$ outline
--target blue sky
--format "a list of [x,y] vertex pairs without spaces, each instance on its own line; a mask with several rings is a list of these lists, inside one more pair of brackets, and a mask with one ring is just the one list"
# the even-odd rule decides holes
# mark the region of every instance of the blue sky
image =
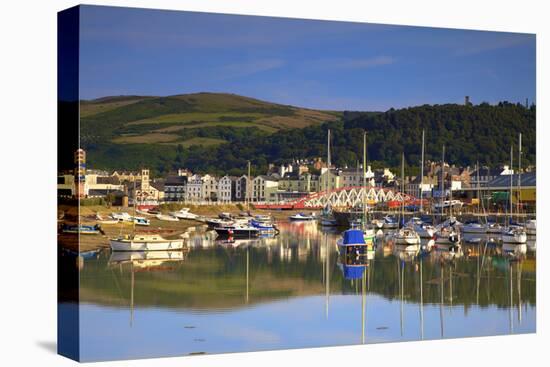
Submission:
[[484,101],[494,103],[503,100],[524,103],[525,98],[535,101],[536,59],[535,35],[529,34],[459,30],[306,20],[106,7],[83,6],[81,10],[80,98],[89,99],[111,95],[168,95],[198,92],[228,92],[280,103],[313,108],[339,110],[380,110],[433,103],[462,103],[466,94],[475,104]]

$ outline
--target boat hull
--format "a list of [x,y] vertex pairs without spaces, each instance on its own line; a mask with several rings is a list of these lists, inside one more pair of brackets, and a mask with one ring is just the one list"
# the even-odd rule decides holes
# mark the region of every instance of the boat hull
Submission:
[[184,240],[168,240],[160,242],[146,241],[122,240],[112,239],[114,240],[110,240],[110,246],[113,251],[168,251],[179,250],[183,249],[184,244]]
[[219,236],[224,237],[243,238],[256,237],[258,236],[260,231],[256,228],[245,229],[237,228],[221,228],[217,227],[219,228],[215,228],[215,230],[218,235]]
[[523,233],[519,234],[512,234],[514,235],[504,234],[502,236],[502,241],[503,243],[514,244],[525,244],[527,241],[527,235],[526,233]]

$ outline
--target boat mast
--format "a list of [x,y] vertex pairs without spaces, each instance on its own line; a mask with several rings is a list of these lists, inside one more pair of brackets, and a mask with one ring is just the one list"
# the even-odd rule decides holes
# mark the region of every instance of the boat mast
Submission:
[[326,185],[326,191],[330,190],[329,189],[330,170],[331,166],[331,153],[330,149],[331,135],[331,131],[329,128],[328,132],[327,143],[327,176],[325,181]]
[[425,339],[424,338],[424,327],[423,306],[423,260],[424,259],[420,258],[420,267],[419,271],[420,281],[420,316],[421,340]]
[[420,203],[420,214],[424,213],[423,212],[423,194],[422,196],[423,191],[423,187],[424,167],[424,163],[425,143],[425,131],[423,128],[422,135],[422,142],[421,163],[421,180],[419,193]]
[[135,234],[135,224],[136,218],[135,220],[136,214],[136,180],[134,177],[133,187],[134,185],[133,196],[133,209],[132,228],[132,238]]
[[522,135],[523,134],[519,133],[518,162],[518,185],[517,208],[517,212],[518,217],[517,219],[519,223],[520,208],[521,200],[521,165],[522,145]]
[[250,180],[251,170],[251,163],[252,162],[248,161],[247,166],[247,174],[246,193],[246,201],[247,211],[250,211],[250,194],[251,184]]
[[[403,196],[404,194],[404,151],[402,154],[402,158],[401,177],[401,192]],[[402,195],[402,214],[401,212],[403,224],[403,226],[405,222],[404,211],[404,198]]]
[[513,151],[513,146],[512,144],[510,151],[510,204],[510,221],[512,220],[513,212],[513,202],[512,198],[513,194]]
[[440,195],[441,199],[441,206],[440,211],[441,209],[441,220],[443,219],[444,205],[444,200],[446,195],[444,194],[445,190],[444,175],[444,171],[445,151],[445,145],[443,145],[442,152],[441,172],[441,191]]
[[367,150],[367,133],[365,129],[364,133],[363,146],[363,196],[364,194],[363,201],[363,229],[367,228],[366,227],[367,213],[367,187],[366,172]]
[[481,199],[480,192],[479,172],[479,161],[476,162],[477,181],[477,188],[478,206],[478,214],[480,211],[480,203]]

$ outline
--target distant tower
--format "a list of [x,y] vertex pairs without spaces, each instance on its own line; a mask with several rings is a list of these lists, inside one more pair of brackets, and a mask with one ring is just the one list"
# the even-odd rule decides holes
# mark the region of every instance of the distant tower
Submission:
[[464,104],[467,106],[471,105],[470,98],[469,96],[465,96],[465,100]]
[[75,185],[75,189],[74,196],[77,198],[81,198],[85,197],[85,189],[86,167],[86,154],[83,149],[79,149],[75,151],[74,158],[75,168],[74,173],[75,181],[74,179]]
[[149,190],[150,186],[149,185],[149,169],[142,169],[141,172],[141,188],[142,192]]

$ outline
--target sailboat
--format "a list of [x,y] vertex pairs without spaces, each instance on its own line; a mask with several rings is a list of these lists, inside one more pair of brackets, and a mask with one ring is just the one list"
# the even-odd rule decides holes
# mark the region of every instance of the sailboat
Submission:
[[[509,222],[507,227],[503,231],[501,237],[503,243],[508,244],[526,244],[527,240],[527,234],[525,229],[521,226],[516,225],[512,225],[513,211],[513,173],[510,173],[510,209]],[[513,165],[513,146],[511,146],[510,155],[510,168],[512,171]]]
[[[337,220],[335,219],[330,206],[330,202],[327,198],[326,204],[322,211],[321,216],[320,222],[321,226],[337,226],[338,224]],[[331,132],[329,128],[327,138],[327,175],[324,186],[325,193],[328,193],[329,189],[330,170],[331,162],[330,146],[331,140]]]
[[[134,220],[132,234],[123,236],[122,234],[115,238],[109,240],[112,251],[160,251],[181,250],[184,246],[184,240],[182,239],[169,240],[164,238],[158,234],[135,234],[135,227],[136,223]],[[134,213],[136,209],[135,199],[133,201]],[[134,187],[134,193],[135,191],[135,185]]]
[[[456,251],[461,241],[459,226],[461,225],[452,214],[452,206],[449,206],[450,215],[449,215],[448,219],[437,226],[437,230],[435,236],[435,245],[437,249],[445,250]],[[445,147],[444,145],[442,151],[441,174],[441,215],[443,218],[444,210],[445,188],[444,176],[445,156]],[[452,187],[451,192],[452,194]]]
[[[420,237],[417,233],[412,226],[404,226],[404,227],[395,232],[393,236],[393,240],[394,244],[398,245],[402,245],[406,246],[406,251],[418,251],[420,247]],[[402,156],[402,171],[401,188],[401,192],[404,192],[404,153]],[[402,201],[402,208],[401,213],[402,219],[404,222],[404,201]]]
[[363,189],[364,193],[363,202],[363,206],[362,226],[364,238],[366,243],[372,247],[374,243],[376,236],[376,231],[375,226],[368,221],[367,200],[366,201],[367,196],[366,192],[367,192],[366,166],[367,164],[367,135],[366,130],[363,135]]

